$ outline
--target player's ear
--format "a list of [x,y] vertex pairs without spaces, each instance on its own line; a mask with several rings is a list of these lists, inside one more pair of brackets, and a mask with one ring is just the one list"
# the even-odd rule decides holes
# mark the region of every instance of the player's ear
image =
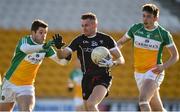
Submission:
[[158,21],[159,17],[154,17],[154,21]]
[[98,28],[96,27],[98,26],[96,22],[94,22],[94,28]]
[[31,34],[34,35],[35,35],[35,31],[31,31]]

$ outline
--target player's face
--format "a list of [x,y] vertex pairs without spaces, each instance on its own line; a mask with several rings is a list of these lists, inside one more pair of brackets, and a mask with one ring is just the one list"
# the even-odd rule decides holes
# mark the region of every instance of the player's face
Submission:
[[36,31],[32,31],[32,37],[35,42],[41,44],[46,40],[47,32],[48,32],[48,28],[45,28],[39,27],[37,31],[35,32]]
[[89,36],[91,36],[95,34],[96,32],[97,25],[95,21],[96,20],[84,19],[86,20],[81,20],[81,24],[82,30],[84,34],[84,35]]
[[157,22],[157,17],[156,17],[152,14],[145,11],[143,13],[143,21],[144,25],[146,28],[150,28],[154,27],[154,24],[156,20]]

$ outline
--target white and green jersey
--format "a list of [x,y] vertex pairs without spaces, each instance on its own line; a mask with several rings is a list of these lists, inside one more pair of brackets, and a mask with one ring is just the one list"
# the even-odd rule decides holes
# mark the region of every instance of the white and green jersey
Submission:
[[164,46],[169,47],[173,46],[174,44],[171,34],[166,30],[158,24],[156,24],[156,28],[152,30],[148,30],[144,27],[143,23],[137,23],[139,24],[135,24],[127,31],[126,36],[127,37],[132,39],[133,40],[134,50],[134,61],[135,71],[138,72],[143,73],[151,69],[157,65],[162,63],[162,54],[163,48]]
[[37,72],[45,56],[46,57],[56,57],[56,54],[52,47],[47,50],[43,50],[42,45],[37,44],[37,43],[32,40],[31,36],[26,36],[21,39],[20,40],[17,45],[15,50],[14,55],[12,59],[10,67],[6,73],[4,77],[12,83],[16,85],[31,85],[34,83]]

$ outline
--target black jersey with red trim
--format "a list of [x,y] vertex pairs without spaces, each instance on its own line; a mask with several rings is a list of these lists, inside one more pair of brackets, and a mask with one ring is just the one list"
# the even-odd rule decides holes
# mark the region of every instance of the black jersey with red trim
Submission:
[[91,53],[93,49],[99,46],[103,46],[110,50],[111,49],[117,46],[113,38],[110,36],[106,34],[99,32],[98,31],[94,37],[88,37],[83,34],[82,34],[73,40],[68,47],[73,51],[77,51],[77,56],[79,59],[81,63],[81,68],[84,74],[96,75],[105,74],[109,74],[110,71],[109,68],[104,67],[100,67],[94,63],[93,62],[91,59]]

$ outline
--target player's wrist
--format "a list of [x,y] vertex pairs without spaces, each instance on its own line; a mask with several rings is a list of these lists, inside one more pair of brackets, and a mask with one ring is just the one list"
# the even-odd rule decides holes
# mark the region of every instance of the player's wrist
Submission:
[[163,70],[167,68],[168,67],[164,64],[162,64],[161,69]]
[[116,61],[112,61],[112,66],[111,67],[118,65]]
[[43,49],[49,49],[51,45],[48,43],[44,43],[42,46]]

